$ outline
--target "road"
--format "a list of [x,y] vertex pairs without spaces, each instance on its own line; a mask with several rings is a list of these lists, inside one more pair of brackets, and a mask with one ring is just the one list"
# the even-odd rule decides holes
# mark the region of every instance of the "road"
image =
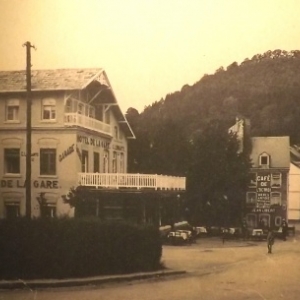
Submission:
[[164,246],[162,259],[166,267],[178,270],[186,270],[188,274],[178,276],[126,283],[110,284],[103,286],[96,286],[39,290],[26,290],[0,291],[0,300],[12,300],[16,299],[29,300],[48,300],[52,299],[63,300],[93,300],[97,299],[106,300],[195,300],[223,300],[276,299],[300,299],[300,235],[295,237],[291,237],[285,242],[279,240],[275,241],[273,254],[267,254],[266,242],[243,242],[227,241],[223,245],[219,238],[200,239],[197,243],[190,246]]

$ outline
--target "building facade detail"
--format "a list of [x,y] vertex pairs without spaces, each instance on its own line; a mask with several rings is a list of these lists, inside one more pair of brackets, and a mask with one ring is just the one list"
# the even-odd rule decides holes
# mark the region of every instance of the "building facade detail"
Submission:
[[[32,178],[32,216],[37,217],[43,214],[50,216],[74,215],[74,211],[62,199],[62,195],[67,194],[71,187],[81,185],[94,188],[92,180],[96,180],[98,188],[111,188],[118,189],[125,181],[137,189],[140,182],[130,181],[127,173],[128,145],[128,139],[135,138],[134,134],[119,106],[104,69],[66,69],[64,70],[38,70],[32,71],[32,124],[31,132],[32,140],[31,158]],[[11,218],[25,215],[25,185],[26,163],[26,82],[25,71],[13,71],[9,72],[1,71],[0,77],[0,218]],[[171,184],[166,183],[163,187],[167,189],[185,189],[185,177],[178,183],[171,180]],[[116,182],[114,176],[122,174]]]

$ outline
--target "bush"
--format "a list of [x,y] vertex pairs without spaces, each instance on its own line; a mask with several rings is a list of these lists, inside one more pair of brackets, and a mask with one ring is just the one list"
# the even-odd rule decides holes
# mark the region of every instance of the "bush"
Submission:
[[12,221],[4,220],[0,222],[0,279],[7,279],[66,278],[125,273],[156,270],[162,267],[160,263],[162,248],[158,229],[148,226],[141,226],[120,222],[116,223],[108,222],[102,222],[97,219],[41,219],[31,220],[23,219]]

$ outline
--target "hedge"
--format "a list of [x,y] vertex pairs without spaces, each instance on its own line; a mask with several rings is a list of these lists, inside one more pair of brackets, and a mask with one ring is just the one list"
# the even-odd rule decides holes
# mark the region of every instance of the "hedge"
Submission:
[[77,219],[39,219],[33,220],[21,219],[13,221],[3,220],[0,223],[0,279],[36,279],[51,278],[55,279],[126,273],[157,270],[162,268],[161,262],[162,246],[158,229],[150,226],[141,226],[125,223],[102,222],[97,219]]

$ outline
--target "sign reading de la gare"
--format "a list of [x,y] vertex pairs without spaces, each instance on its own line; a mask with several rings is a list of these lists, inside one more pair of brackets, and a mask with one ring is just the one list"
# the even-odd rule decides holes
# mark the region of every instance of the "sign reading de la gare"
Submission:
[[[56,189],[60,188],[59,187],[59,182],[56,180],[34,180],[32,183],[34,188]],[[25,181],[9,179],[2,179],[0,182],[0,187],[3,188],[25,188]]]

